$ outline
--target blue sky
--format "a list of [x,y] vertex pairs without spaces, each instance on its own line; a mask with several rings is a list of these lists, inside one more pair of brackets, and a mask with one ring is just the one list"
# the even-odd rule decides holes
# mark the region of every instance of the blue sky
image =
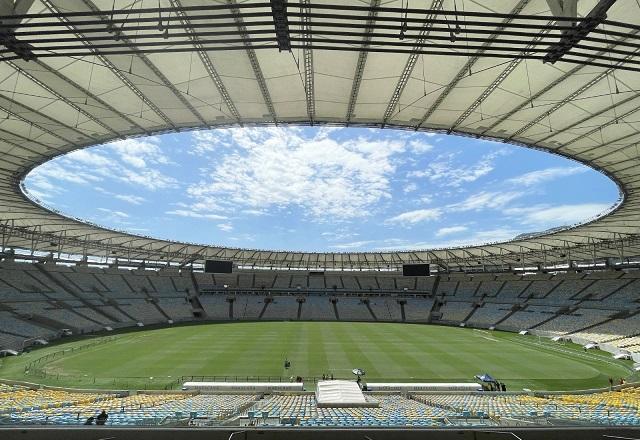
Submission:
[[120,141],[75,152],[53,160],[30,172],[24,183],[32,196],[64,213],[108,227],[134,233],[189,242],[250,248],[313,251],[354,251],[429,248],[475,244],[511,239],[520,233],[538,231],[583,221],[609,208],[619,198],[616,186],[606,176],[572,161],[546,153],[499,143],[440,134],[358,128],[262,127],[189,132]]

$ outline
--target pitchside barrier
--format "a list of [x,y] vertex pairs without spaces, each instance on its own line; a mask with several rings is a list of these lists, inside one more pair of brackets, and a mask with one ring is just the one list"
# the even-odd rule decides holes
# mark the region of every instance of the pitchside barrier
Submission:
[[449,391],[456,391],[473,392],[482,391],[482,386],[477,383],[367,383],[367,391],[394,391],[407,392],[436,391],[440,392]]
[[187,391],[224,392],[249,391],[265,392],[282,391],[304,391],[303,382],[185,382],[182,387],[182,390]]

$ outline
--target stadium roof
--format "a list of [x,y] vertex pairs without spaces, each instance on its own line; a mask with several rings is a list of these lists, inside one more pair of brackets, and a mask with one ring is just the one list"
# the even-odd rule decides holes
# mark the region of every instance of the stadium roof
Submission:
[[[193,0],[76,0],[3,0],[0,5],[3,18],[0,27],[0,170],[0,225],[2,245],[75,254],[168,261],[186,263],[207,258],[231,259],[245,265],[305,267],[382,267],[407,262],[434,262],[448,267],[462,264],[513,265],[548,263],[640,255],[636,237],[640,229],[640,154],[637,143],[640,138],[640,62],[635,55],[640,47],[640,6],[636,0],[482,0],[401,0],[395,1],[315,0],[256,2]],[[32,168],[56,156],[85,147],[123,138],[171,131],[261,124],[330,124],[435,131],[493,139],[544,150],[572,158],[607,174],[619,185],[624,199],[612,212],[590,222],[558,232],[508,242],[453,249],[357,253],[305,253],[235,249],[165,241],[109,230],[71,219],[36,204],[21,191],[21,181]]]

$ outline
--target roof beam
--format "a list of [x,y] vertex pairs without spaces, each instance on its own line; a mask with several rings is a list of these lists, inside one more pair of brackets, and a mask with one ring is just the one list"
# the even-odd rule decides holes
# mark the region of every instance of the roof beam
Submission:
[[[611,151],[607,151],[602,154],[591,159],[590,161],[593,162],[600,160],[618,152],[623,151],[628,148],[635,144],[637,145],[637,142],[633,142],[633,143],[625,145],[616,149]],[[636,130],[633,132],[617,138],[609,143],[616,143],[621,142],[638,135],[640,131]],[[629,158],[629,157],[621,161],[615,162],[610,162],[606,163],[607,167],[618,165],[625,162],[632,161],[637,161],[637,158]],[[586,150],[588,152],[596,150],[603,147],[607,143],[601,144],[596,147]],[[623,169],[615,170],[616,173],[620,173],[628,168]],[[632,166],[638,166],[636,164]]]
[[[481,59],[481,55],[477,55],[470,58],[455,76],[447,85],[435,101],[428,109],[415,127],[417,129],[424,124],[437,109],[451,92],[463,78],[471,74],[471,70],[477,61]],[[517,15],[528,4],[529,0],[520,0],[512,10],[511,9],[510,15]],[[498,37],[498,32],[504,27],[501,25],[509,23],[513,18],[509,17],[502,20],[501,24],[497,26],[496,33],[491,35],[490,40],[492,40]],[[478,53],[482,54],[487,49],[489,49],[492,43],[490,41],[482,44],[482,46]]]
[[[491,131],[503,122],[511,117],[523,109],[533,104],[534,101],[538,99],[557,86],[566,80],[573,77],[582,70],[589,66],[584,65],[577,65],[565,73],[564,73],[557,79],[548,84],[547,85],[511,110],[496,119],[496,121],[487,128],[480,134],[484,135]],[[602,55],[608,54],[608,50],[614,47],[615,43],[610,45],[604,50],[597,52],[593,57],[586,60],[589,61],[596,59]]]
[[[153,64],[145,54],[138,50],[134,43],[127,37],[120,33],[120,38],[136,53],[136,57],[144,63],[162,83],[165,87],[169,89],[175,96],[198,120],[203,126],[208,124],[200,112],[192,106],[192,105],[167,77]],[[93,4],[92,0],[82,0],[84,4],[102,18],[108,23],[108,16]]]
[[185,30],[189,34],[194,46],[198,51],[198,55],[205,68],[225,103],[226,107],[239,124],[242,124],[242,119],[222,79],[214,66],[210,56],[199,41],[196,32],[192,26],[187,14],[181,9],[182,7],[180,0],[170,0],[171,4],[176,8],[176,14],[180,17]]
[[[18,102],[4,95],[0,95],[0,101],[5,100],[10,104],[11,109],[6,108],[3,104],[0,104],[0,109],[12,115],[17,116],[14,110],[22,110],[22,112],[31,113],[49,121],[53,124],[67,129],[74,132],[79,135],[90,140],[97,141],[96,137],[87,134],[81,131],[76,128],[43,113],[35,109]],[[69,139],[30,121],[29,123],[73,145],[77,146],[81,145],[74,140]],[[51,99],[52,102],[55,99]]]
[[77,112],[103,128],[109,132],[119,137],[121,136],[119,133],[103,122],[99,119],[95,117],[64,96],[60,94],[48,85],[42,82],[33,76],[28,72],[19,67],[18,65],[11,61],[4,61],[10,66],[18,72],[39,86],[46,90],[58,99],[75,110]]
[[[614,119],[603,124],[589,131],[566,142],[561,146],[556,149],[561,150],[568,146],[573,144],[596,133],[609,126],[617,123],[624,118],[640,111],[640,107],[635,107],[622,114],[618,116]],[[630,135],[628,135],[608,143],[617,142],[625,138]],[[635,130],[637,131],[632,134],[636,134],[639,131]],[[585,152],[581,152],[582,155]]]
[[[62,141],[66,144],[71,144],[76,146],[80,146],[75,142],[70,140],[60,135],[59,134],[29,120],[21,115],[17,113],[12,109],[9,109],[1,105],[0,106],[0,110],[3,111],[14,118],[21,121],[30,126],[35,127],[44,132]],[[49,146],[47,148],[55,148]],[[32,140],[27,138],[30,142]],[[59,148],[55,150],[60,151]]]
[[[579,96],[604,79],[616,69],[612,67],[602,72],[585,84],[555,104],[549,109],[538,116],[523,126],[506,139],[510,140],[517,137],[539,123],[541,121],[557,111],[568,103],[572,101]],[[636,55],[634,51],[634,55],[630,55],[624,58],[625,61]],[[624,61],[622,61],[616,65],[621,65]]]
[[346,123],[349,124],[354,115],[355,106],[357,101],[368,54],[367,49],[372,38],[373,27],[378,13],[377,8],[380,4],[380,0],[371,0],[370,4],[371,8],[368,13],[365,33],[366,35],[362,43],[355,69],[349,101],[346,114]]
[[235,0],[226,0],[234,16],[234,20],[240,32],[245,45],[245,49],[255,76],[264,101],[270,116],[274,123],[278,122],[275,110],[266,81],[255,52],[250,41],[247,28],[245,26],[238,7]]
[[[383,117],[383,124],[387,122],[391,117],[408,82],[414,69],[420,55],[418,52],[426,42],[428,36],[432,27],[431,21],[437,16],[436,12],[432,12],[425,17],[425,23],[419,31],[417,40],[414,47],[414,51],[409,56],[390,99]],[[440,10],[444,0],[433,0],[429,9],[432,11]]]
[[[508,65],[480,95],[458,118],[451,127],[451,130],[454,130],[460,125],[479,107],[520,64],[523,60],[521,59],[515,59],[508,64]],[[540,41],[548,31],[542,31],[537,37],[533,39],[533,43]],[[528,62],[524,59],[525,63]],[[531,47],[532,45],[526,46]]]
[[[154,103],[149,100],[147,96],[130,81],[119,68],[112,63],[106,56],[100,54],[88,44],[84,42],[88,49],[95,54],[96,57],[131,91],[141,100],[141,102],[149,108],[168,125],[175,130],[177,130],[177,128],[171,119],[158,108]],[[66,24],[69,30],[73,32],[79,40],[84,41],[84,36],[81,31],[75,28],[72,21],[65,17],[61,17],[60,20]],[[42,2],[51,12],[60,14],[59,9],[52,2],[52,0],[41,0]]]
[[[61,150],[33,139],[30,139],[17,133],[5,130],[0,127],[0,135],[6,135],[18,138],[26,142],[31,142],[44,148],[46,150],[42,152],[31,150],[33,149],[28,148],[23,144],[18,145],[10,141],[3,139],[6,142],[16,145],[20,148],[25,150],[39,157],[44,157],[43,155],[47,153],[51,149],[61,153]],[[30,122],[23,118],[18,118],[23,122],[29,124]],[[1,127],[1,120],[0,125]]]
[[304,38],[303,42],[304,76],[304,83],[307,111],[308,117],[312,124],[315,120],[315,99],[314,76],[313,54],[311,38],[311,21],[309,16],[310,12],[310,0],[302,0],[305,13],[302,17],[303,28],[303,34]]
[[40,60],[34,60],[33,62],[44,69],[49,73],[53,74],[61,80],[67,83],[77,89],[81,93],[95,101],[105,108],[124,120],[132,126],[136,127],[147,134],[150,133],[142,126],[125,114],[121,112],[98,96],[74,81],[60,73],[58,69],[54,69],[47,64]]
[[542,143],[560,134],[579,126],[588,121],[594,118],[602,115],[617,108],[618,107],[627,103],[633,100],[640,98],[640,93],[628,97],[622,100],[608,106],[603,109],[589,115],[559,130],[554,130],[551,134],[536,142],[538,143]]

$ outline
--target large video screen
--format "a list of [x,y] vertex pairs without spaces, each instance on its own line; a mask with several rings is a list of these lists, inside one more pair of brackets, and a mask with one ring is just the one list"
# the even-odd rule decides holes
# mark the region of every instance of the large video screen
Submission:
[[407,264],[403,266],[403,276],[430,276],[430,269],[429,264]]
[[233,263],[230,261],[206,260],[205,261],[205,273],[232,273],[232,269]]

